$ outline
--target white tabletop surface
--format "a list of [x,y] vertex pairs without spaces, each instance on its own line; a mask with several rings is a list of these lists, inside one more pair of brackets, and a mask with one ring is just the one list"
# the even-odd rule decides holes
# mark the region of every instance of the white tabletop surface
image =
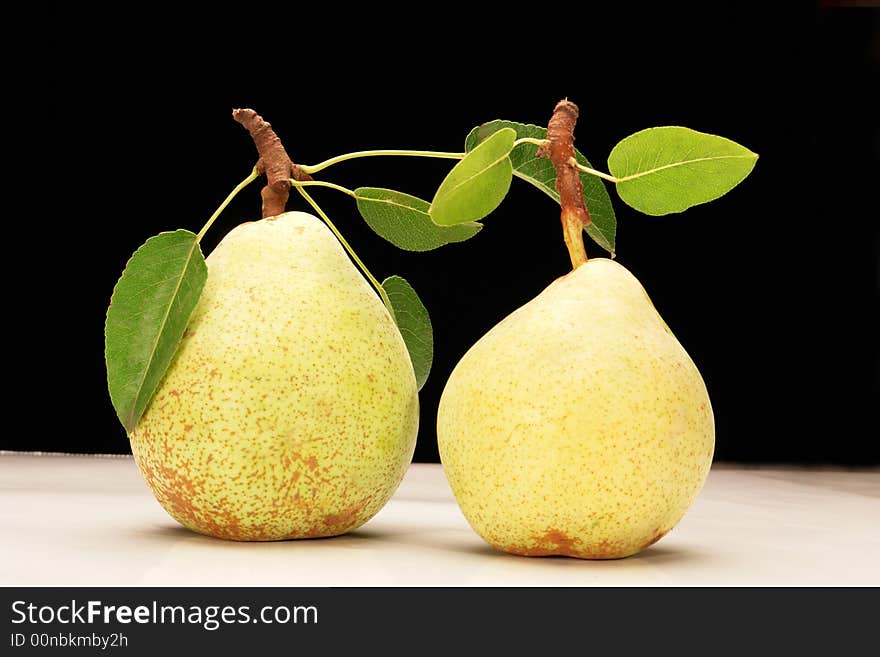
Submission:
[[880,585],[880,470],[747,468],[716,464],[697,502],[674,531],[640,555],[617,561],[590,562],[566,558],[528,558],[503,554],[486,545],[469,527],[455,503],[440,466],[413,464],[395,497],[374,519],[352,534],[330,539],[268,543],[235,543],[193,534],[168,517],[151,495],[131,458],[0,453],[0,585],[90,585],[425,586]]

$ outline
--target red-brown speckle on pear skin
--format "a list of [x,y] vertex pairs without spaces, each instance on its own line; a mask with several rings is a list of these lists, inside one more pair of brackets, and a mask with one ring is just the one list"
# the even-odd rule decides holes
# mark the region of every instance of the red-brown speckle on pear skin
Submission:
[[[396,489],[411,459],[418,425],[418,400],[412,368],[402,338],[376,295],[353,268],[338,243],[317,219],[298,212],[270,222],[255,222],[235,229],[208,259],[209,279],[179,351],[140,423],[130,437],[135,460],[160,504],[181,524],[199,533],[231,540],[256,541],[336,536],[364,524],[384,505]],[[217,264],[229,261],[229,241],[247,244],[255,231],[265,231],[267,223],[274,225],[270,241],[263,240],[235,275]],[[303,282],[293,299],[282,290],[293,275]],[[268,305],[259,302],[252,287],[277,295]],[[291,232],[302,240],[292,254],[285,251]],[[324,331],[313,327],[316,318],[322,318]],[[226,311],[231,301],[238,306],[235,313]],[[329,294],[337,303],[323,302]]]
[[591,547],[587,547],[581,540],[568,537],[565,533],[555,530],[550,530],[543,535],[534,537],[537,547],[525,547],[514,545],[497,545],[489,541],[496,549],[519,556],[537,557],[550,556],[564,556],[587,560],[613,560],[625,558],[643,551],[658,541],[669,532],[657,529],[650,540],[636,549],[618,542],[603,540],[598,542]]

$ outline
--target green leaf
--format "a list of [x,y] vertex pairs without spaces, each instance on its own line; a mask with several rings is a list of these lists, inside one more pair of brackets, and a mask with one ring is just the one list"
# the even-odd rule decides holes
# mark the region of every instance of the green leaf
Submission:
[[481,223],[469,222],[452,226],[440,226],[432,222],[429,213],[430,203],[413,196],[389,189],[362,187],[354,190],[357,205],[360,213],[367,223],[377,234],[401,249],[412,251],[428,251],[451,243],[464,241],[477,234],[482,228]]
[[153,236],[133,254],[114,289],[105,324],[105,355],[110,397],[120,420],[128,432],[134,429],[172,360],[207,278],[207,267],[195,234],[184,229]]
[[684,211],[690,207],[719,198],[741,182],[751,172],[759,155],[728,139],[682,127],[671,126],[645,129],[627,137],[616,145],[609,156],[608,163],[610,173],[621,180],[617,185],[618,194],[624,202],[643,213],[655,216]]
[[395,275],[385,279],[382,284],[391,303],[395,319],[410,355],[419,389],[421,389],[429,375],[433,359],[433,334],[431,322],[427,310],[410,284],[403,278]]
[[511,129],[500,129],[467,154],[450,172],[438,188],[429,210],[432,221],[442,227],[479,220],[494,210],[508,193],[512,176],[512,167],[509,155],[517,134]]
[[[580,177],[582,182],[585,201],[591,216],[591,224],[585,228],[588,235],[601,247],[613,255],[615,250],[616,230],[616,219],[612,203],[606,187],[598,177],[581,172]],[[514,175],[532,184],[559,203],[559,196],[555,188],[556,176],[555,169],[548,158],[536,157],[538,146],[531,144],[518,144],[510,154]],[[494,120],[473,129],[466,139],[465,150],[470,151],[489,136],[504,128],[515,129],[517,138],[546,139],[546,128],[534,125],[502,120]],[[577,162],[594,169],[584,155],[575,148]]]

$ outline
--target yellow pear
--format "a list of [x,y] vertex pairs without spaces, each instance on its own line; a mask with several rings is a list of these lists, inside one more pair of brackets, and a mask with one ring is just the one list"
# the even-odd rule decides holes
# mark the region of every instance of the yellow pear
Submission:
[[438,442],[444,469],[459,505],[474,530],[492,546],[511,553],[530,556],[563,555],[589,559],[614,559],[638,553],[660,539],[680,520],[705,482],[714,450],[714,419],[706,388],[697,368],[658,314],[640,283],[626,268],[608,259],[592,259],[547,287],[542,293],[495,326],[467,352],[449,377],[438,410]]
[[196,532],[234,540],[271,540],[339,535],[358,527],[380,510],[397,488],[412,457],[418,426],[418,397],[415,377],[407,349],[392,317],[323,223],[307,213],[291,212],[234,228],[207,258],[208,278],[177,354],[130,440],[136,463],[159,502],[174,519]]

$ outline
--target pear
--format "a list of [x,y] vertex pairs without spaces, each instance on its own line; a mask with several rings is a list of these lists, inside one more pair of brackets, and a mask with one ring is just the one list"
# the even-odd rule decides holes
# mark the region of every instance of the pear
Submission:
[[193,531],[227,539],[256,541],[340,535],[363,524],[382,508],[397,488],[412,457],[418,426],[418,398],[414,371],[404,342],[389,312],[353,265],[326,226],[308,213],[292,212],[235,227],[207,258],[208,278],[180,347],[144,415],[129,436],[136,463],[159,502],[174,519]]
[[711,464],[714,447],[714,419],[707,390],[697,368],[661,318],[638,280],[624,267],[608,259],[591,259],[546,288],[541,294],[496,325],[467,352],[451,374],[440,400],[437,429],[441,460],[453,492],[468,522],[483,539],[502,551],[528,556],[563,555],[588,559],[611,559],[629,556],[651,546],[677,524],[701,489]]

